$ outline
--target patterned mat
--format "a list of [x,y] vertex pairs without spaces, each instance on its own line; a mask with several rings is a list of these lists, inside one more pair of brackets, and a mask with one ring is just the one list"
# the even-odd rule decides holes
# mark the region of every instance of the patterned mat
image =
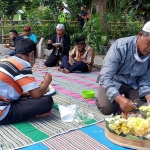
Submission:
[[[81,95],[81,91],[87,89],[93,89],[97,93],[98,86],[95,82],[96,80],[97,72],[95,72],[84,74],[80,73],[64,74],[49,68],[44,67],[41,60],[38,60],[33,69],[33,73],[36,79],[39,83],[43,81],[43,77],[47,71],[52,74],[53,78],[52,86],[56,89],[57,93],[53,98],[55,103],[52,114],[51,116],[44,118],[32,119],[26,122],[5,126],[0,126],[0,143],[1,149],[5,150],[12,149],[16,149],[32,145],[39,142],[44,141],[45,144],[50,145],[58,144],[57,146],[62,149],[66,147],[66,145],[60,146],[58,139],[64,137],[57,137],[57,140],[51,139],[55,143],[51,144],[49,142],[51,138],[57,135],[60,135],[71,131],[73,140],[73,135],[77,136],[77,135],[82,132],[78,131],[75,134],[73,130],[77,129],[97,123],[102,121],[106,117],[100,113],[97,108],[94,104],[96,99],[91,99],[87,101],[83,99]],[[81,120],[77,121],[74,121],[70,123],[65,123],[61,121],[60,114],[58,108],[58,104],[66,106],[74,104],[78,106],[83,113],[80,117]],[[69,141],[67,139],[68,135],[66,133],[66,139],[64,138],[65,141]],[[81,134],[82,138],[84,137],[84,134]],[[96,145],[101,145],[97,143]],[[50,139],[46,141],[46,139]]]

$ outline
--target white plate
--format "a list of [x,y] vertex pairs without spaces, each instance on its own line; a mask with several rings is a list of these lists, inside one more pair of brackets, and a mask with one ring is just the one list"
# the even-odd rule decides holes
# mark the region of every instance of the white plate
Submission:
[[61,45],[61,43],[53,43],[52,45],[56,47]]
[[56,91],[53,87],[52,85],[49,85],[50,90],[45,94],[43,95],[50,95],[55,93]]

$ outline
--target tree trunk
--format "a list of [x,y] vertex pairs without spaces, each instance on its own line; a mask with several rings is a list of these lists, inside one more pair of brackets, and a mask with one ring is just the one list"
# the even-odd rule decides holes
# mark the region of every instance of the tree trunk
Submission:
[[106,4],[107,0],[94,0],[96,3],[96,12],[99,13],[100,13],[100,27],[101,31],[105,32],[106,30]]

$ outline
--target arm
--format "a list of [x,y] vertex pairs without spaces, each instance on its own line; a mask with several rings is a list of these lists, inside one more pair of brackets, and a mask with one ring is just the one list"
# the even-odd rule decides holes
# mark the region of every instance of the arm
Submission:
[[39,86],[34,77],[32,73],[31,68],[29,65],[28,67],[24,68],[18,72],[18,76],[17,74],[14,79],[19,86],[20,84],[20,86],[24,92],[23,95],[25,94],[27,97],[28,95],[27,91],[28,93],[29,91],[30,96],[33,98],[39,98],[43,96],[46,92],[48,87],[52,80],[52,76],[48,73],[45,75],[44,80],[40,87]]
[[91,47],[88,51],[86,60],[84,62],[89,65],[93,65],[95,54],[92,48]]
[[70,52],[69,57],[69,61],[73,61],[73,60],[76,56],[76,47],[74,47],[74,49]]
[[52,44],[53,43],[55,43],[54,38],[54,37],[53,35],[49,41],[48,39],[48,42],[47,49],[50,50],[54,47]]
[[83,14],[84,15],[79,14],[79,16],[83,19],[87,19],[87,13]]
[[52,76],[48,73],[47,73],[44,78],[44,80],[40,87],[29,91],[30,94],[32,98],[39,98],[43,96],[46,92],[48,87],[52,80]]
[[139,93],[140,97],[146,96],[145,97],[146,99],[148,104],[150,104],[150,77],[149,79],[150,75],[150,65],[146,73],[140,77],[139,77],[138,81],[139,89]]
[[131,100],[128,99],[120,95],[119,91],[118,91],[113,83],[113,79],[115,75],[116,75],[119,68],[119,64],[121,60],[123,57],[121,53],[120,49],[117,49],[116,42],[111,46],[111,47],[108,52],[104,60],[102,70],[101,68],[99,84],[104,88],[107,96],[111,103],[113,103],[114,100],[118,103],[123,111],[127,112],[133,110],[131,109],[136,109],[136,107]]
[[11,47],[13,46],[9,47],[11,50],[15,50],[15,47]]

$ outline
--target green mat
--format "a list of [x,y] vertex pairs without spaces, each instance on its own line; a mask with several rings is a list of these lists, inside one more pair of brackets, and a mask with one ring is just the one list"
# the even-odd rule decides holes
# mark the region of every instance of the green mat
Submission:
[[[66,95],[58,94],[57,94],[53,96],[53,98],[55,103],[53,109],[51,116],[44,118],[38,118],[32,119],[27,122],[20,123],[12,125],[2,126],[0,126],[0,141],[1,149],[4,150],[12,149],[16,149],[31,145],[61,134],[68,132],[72,130],[77,129],[97,123],[103,121],[104,117],[96,108],[93,104],[93,106],[83,101],[76,100]],[[66,106],[74,104],[76,104],[80,109],[81,107],[85,115],[83,119],[81,115],[82,121],[74,121],[70,123],[65,123],[61,121],[60,114],[58,108],[58,104],[60,104]],[[86,118],[86,114],[88,117],[90,113],[90,115],[94,116],[90,118]]]

